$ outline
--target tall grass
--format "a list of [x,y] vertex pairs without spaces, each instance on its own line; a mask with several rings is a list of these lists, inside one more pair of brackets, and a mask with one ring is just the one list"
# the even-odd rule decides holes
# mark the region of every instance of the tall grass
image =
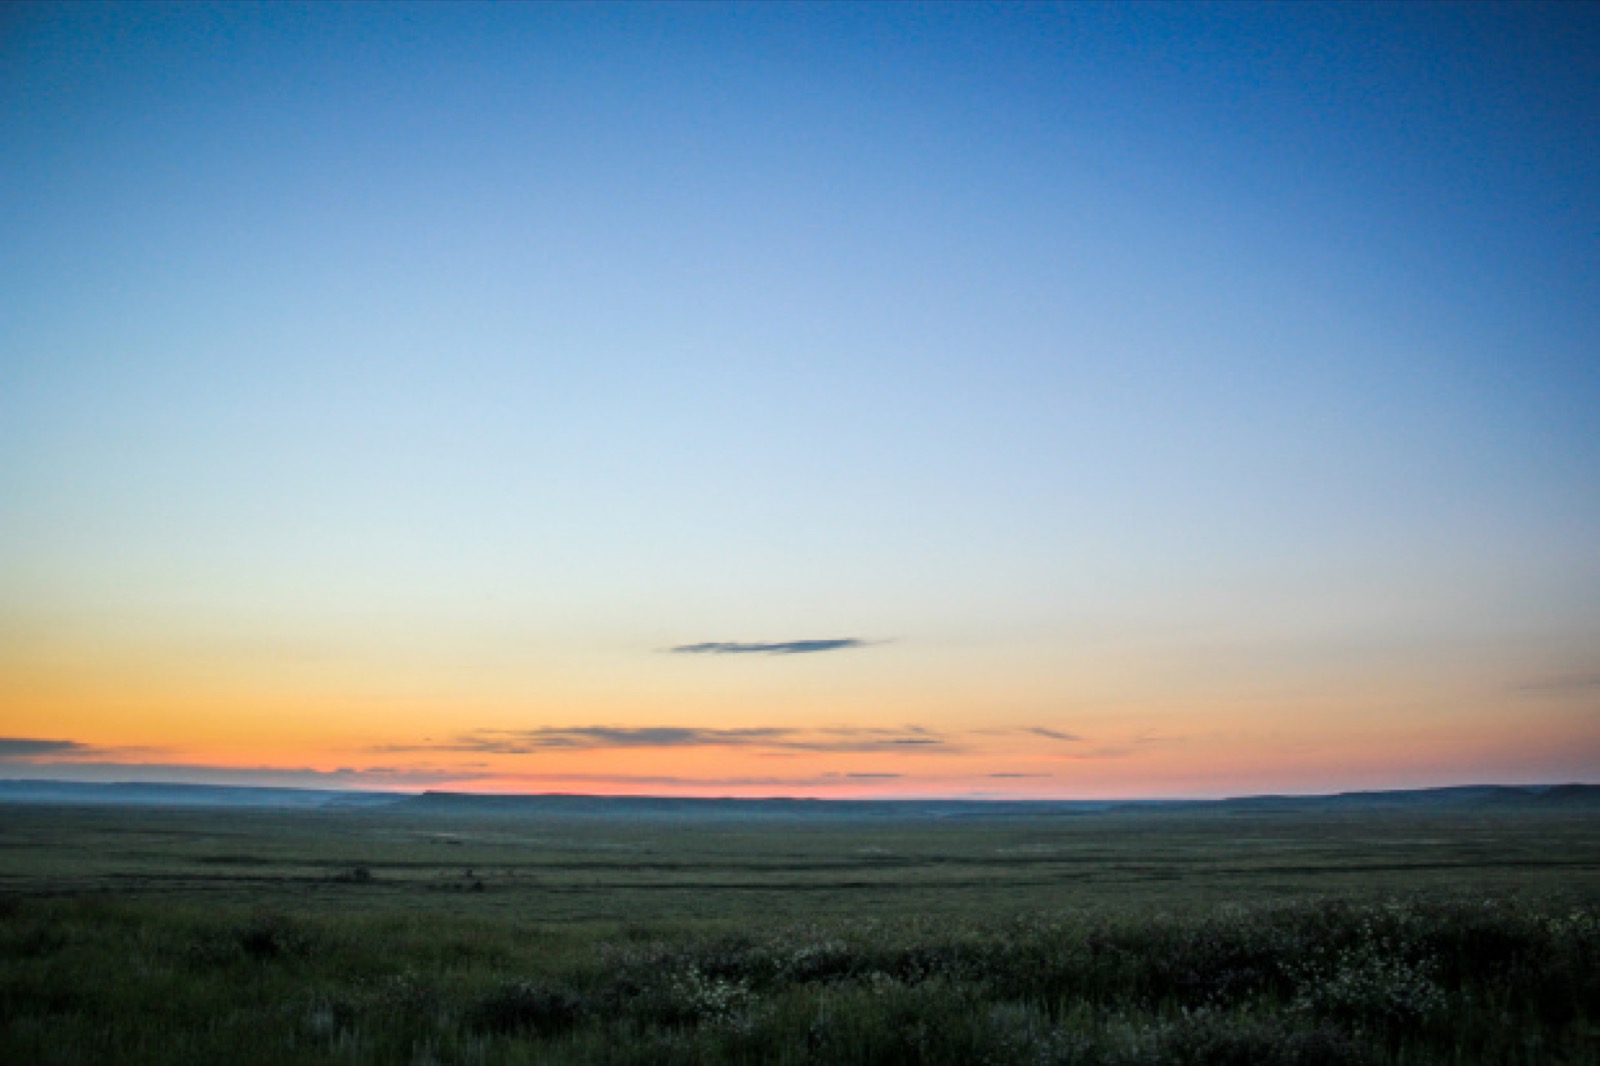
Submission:
[[580,928],[437,917],[301,915],[95,899],[38,900],[0,897],[0,1061],[36,1063],[1030,1063],[1589,1063],[1600,1058],[1600,911],[1590,906],[1410,897],[1375,903],[1323,901],[1183,913],[1037,914],[998,920],[842,920],[783,926]]

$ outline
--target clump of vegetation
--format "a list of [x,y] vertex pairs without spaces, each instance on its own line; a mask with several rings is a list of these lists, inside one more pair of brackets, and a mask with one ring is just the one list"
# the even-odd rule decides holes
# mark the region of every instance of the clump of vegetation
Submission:
[[1374,903],[1319,901],[1177,913],[1033,914],[1002,920],[837,920],[772,928],[630,928],[555,949],[539,932],[512,923],[412,922],[393,915],[334,918],[273,912],[213,913],[170,906],[82,900],[5,900],[0,913],[0,1055],[7,1061],[283,1062],[798,1063],[1240,1064],[1529,1063],[1595,1061],[1600,1003],[1600,909],[1585,905],[1409,897]]
[[258,911],[235,929],[234,936],[244,955],[254,959],[271,959],[283,956],[305,956],[312,951],[312,936],[305,928],[284,914],[271,911]]
[[592,1012],[583,1000],[569,991],[549,988],[543,985],[523,980],[507,980],[477,1000],[468,1013],[469,1024],[493,1033],[549,1035],[561,1033],[571,1029]]
[[206,923],[196,930],[182,946],[180,954],[187,963],[201,969],[231,965],[249,961],[304,959],[315,951],[315,934],[309,926],[275,910],[256,909],[240,919],[226,923]]

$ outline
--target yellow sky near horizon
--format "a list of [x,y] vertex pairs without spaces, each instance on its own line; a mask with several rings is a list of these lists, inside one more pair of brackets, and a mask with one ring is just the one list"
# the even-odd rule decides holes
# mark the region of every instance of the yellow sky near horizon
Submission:
[[5,762],[9,776],[26,776],[35,764],[70,773],[75,765],[148,764],[235,770],[242,774],[351,771],[350,783],[490,790],[841,796],[947,794],[1078,798],[1230,794],[1470,782],[1523,766],[1525,779],[1582,775],[1600,754],[1592,734],[1592,691],[1582,682],[1519,690],[1498,663],[1475,672],[1454,653],[1426,670],[1381,655],[1332,677],[1266,668],[1260,649],[1235,649],[1233,663],[1218,644],[1063,655],[1058,648],[959,648],[904,639],[827,653],[684,655],[658,647],[547,648],[540,656],[410,655],[362,641],[316,654],[267,654],[273,642],[104,629],[91,639],[12,625],[0,661],[0,700],[11,736],[69,740],[77,747]]

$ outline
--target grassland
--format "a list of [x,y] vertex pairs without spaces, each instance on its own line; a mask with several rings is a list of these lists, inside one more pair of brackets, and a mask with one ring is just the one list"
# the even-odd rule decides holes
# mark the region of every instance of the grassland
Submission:
[[0,1062],[852,1062],[1135,1063],[1600,1062],[1600,819],[1587,809],[1141,809],[1006,817],[614,817],[400,804],[389,807],[300,809],[0,806]]

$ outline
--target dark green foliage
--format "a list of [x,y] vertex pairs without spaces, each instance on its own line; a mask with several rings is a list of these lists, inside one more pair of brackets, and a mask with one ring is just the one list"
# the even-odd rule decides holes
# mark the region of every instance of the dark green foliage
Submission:
[[307,932],[286,916],[275,912],[264,911],[254,914],[235,931],[238,944],[246,957],[259,960],[288,956],[301,957],[311,952],[311,939]]
[[203,926],[183,947],[181,953],[185,961],[198,968],[233,965],[246,960],[258,963],[269,960],[306,958],[314,951],[314,936],[306,926],[277,911],[257,910],[229,927]]
[[1154,1057],[1156,1061],[1197,1066],[1357,1066],[1375,1061],[1375,1053],[1345,1030],[1326,1024],[1316,1028],[1294,1029],[1281,1018],[1248,1016],[1240,1017],[1202,1013],[1176,1023],[1163,1033]]
[[64,924],[52,913],[21,915],[15,905],[6,908],[0,927],[4,932],[4,940],[0,942],[0,955],[24,959],[36,959],[58,954],[70,941]]
[[0,1056],[7,1061],[257,1061],[666,1062],[1172,1064],[1327,1066],[1338,1064],[1593,1061],[1600,912],[1588,905],[1407,897],[1376,903],[1310,902],[1181,914],[1037,915],[991,921],[869,920],[612,937],[597,931],[551,955],[531,931],[439,919],[420,924],[395,916],[312,918],[262,910],[231,914],[99,901],[9,901],[0,907]]
[[477,1002],[469,1013],[471,1024],[491,1032],[503,1034],[529,1032],[541,1035],[557,1034],[570,1029],[591,1012],[582,999],[568,991],[556,990],[527,981],[513,980],[504,982]]

